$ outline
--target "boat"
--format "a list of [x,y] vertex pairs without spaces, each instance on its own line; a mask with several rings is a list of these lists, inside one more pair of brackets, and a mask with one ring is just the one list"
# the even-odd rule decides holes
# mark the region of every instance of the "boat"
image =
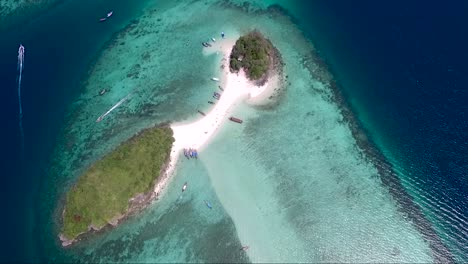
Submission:
[[232,116],[228,119],[231,121],[241,124],[243,123],[243,120],[239,119],[240,118],[232,117]]
[[224,91],[224,89],[220,86],[217,87],[222,91]]
[[205,47],[211,47],[212,45],[210,43],[206,42],[202,42],[202,45]]
[[206,200],[204,201],[206,205],[209,209],[212,209],[212,207],[210,203]]
[[249,246],[243,246],[243,248],[242,246],[240,250],[247,251],[249,248]]
[[212,77],[211,80],[214,81],[219,81],[219,79],[214,77]]
[[107,13],[106,17],[102,18],[101,17],[99,21],[102,22],[104,22],[105,21],[113,15],[113,11],[111,11]]
[[182,192],[184,192],[186,190],[187,186],[187,182],[185,182],[182,188]]
[[201,115],[205,116],[207,115],[203,112],[199,110],[198,111]]
[[97,118],[96,123],[97,123],[103,120],[104,116],[101,116]]
[[103,95],[110,90],[107,89],[102,89],[99,93],[100,97],[101,96]]
[[215,42],[216,42],[216,39],[215,38],[211,38],[212,41]]
[[221,32],[221,36],[224,40],[225,34],[224,32]]
[[214,102],[210,101],[207,102],[210,104],[216,104]]

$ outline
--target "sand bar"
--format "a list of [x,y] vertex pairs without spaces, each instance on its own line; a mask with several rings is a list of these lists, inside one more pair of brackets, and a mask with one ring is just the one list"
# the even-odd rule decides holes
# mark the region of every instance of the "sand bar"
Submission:
[[[257,99],[265,98],[264,94],[272,91],[276,85],[276,81],[266,83],[262,86],[257,86],[248,80],[244,72],[232,73],[229,70],[229,57],[235,43],[235,39],[220,39],[212,47],[208,48],[207,53],[216,52],[220,52],[223,56],[222,62],[224,67],[212,76],[207,76],[208,79],[214,77],[220,80],[218,84],[222,86],[224,91],[215,91],[221,93],[220,100],[206,98],[215,102],[214,108],[202,118],[194,122],[186,124],[172,124],[171,127],[173,129],[175,141],[173,144],[170,157],[170,162],[166,171],[160,181],[155,187],[154,193],[158,194],[163,189],[174,170],[181,152],[186,148],[191,148],[196,149],[200,153],[222,124],[227,121],[235,105],[246,99]],[[272,80],[279,80],[274,75]]]

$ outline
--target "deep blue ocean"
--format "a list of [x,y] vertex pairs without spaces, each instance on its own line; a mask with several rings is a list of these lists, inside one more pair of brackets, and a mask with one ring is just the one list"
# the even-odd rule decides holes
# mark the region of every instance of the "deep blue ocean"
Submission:
[[[461,1],[447,3],[426,1],[328,1],[296,1],[298,13],[291,13],[305,34],[311,39],[337,80],[338,85],[362,128],[376,147],[387,159],[414,200],[457,261],[468,261],[468,87],[468,50],[468,3]],[[0,72],[2,136],[4,147],[2,153],[2,196],[4,203],[2,217],[2,250],[0,261],[37,261],[42,259],[43,235],[36,230],[41,217],[39,202],[41,183],[47,175],[49,159],[60,130],[64,123],[66,108],[80,93],[80,82],[86,75],[89,66],[112,35],[125,25],[139,9],[138,1],[84,0],[67,2],[25,24],[18,25],[0,33]],[[20,148],[16,78],[17,49],[21,42],[26,48],[25,65],[22,84],[25,141],[24,150]],[[96,19],[106,13],[112,2],[112,9],[120,14],[111,23],[97,24]]]

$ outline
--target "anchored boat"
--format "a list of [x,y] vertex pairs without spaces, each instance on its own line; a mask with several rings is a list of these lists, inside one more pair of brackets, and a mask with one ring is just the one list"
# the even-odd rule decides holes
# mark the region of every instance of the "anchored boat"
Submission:
[[206,200],[204,201],[206,205],[209,209],[212,209],[212,207],[210,203]]
[[240,118],[232,117],[232,116],[228,119],[231,121],[241,124],[243,123],[243,120],[239,119]]

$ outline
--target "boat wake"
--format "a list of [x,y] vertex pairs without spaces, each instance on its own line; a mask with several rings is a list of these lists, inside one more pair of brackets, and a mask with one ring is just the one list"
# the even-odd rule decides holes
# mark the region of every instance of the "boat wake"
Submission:
[[23,149],[24,145],[24,134],[22,122],[22,118],[23,114],[22,111],[21,90],[22,73],[24,64],[24,50],[25,52],[24,46],[20,44],[18,52],[18,59],[17,68],[19,72],[18,81],[18,93],[19,113],[19,125],[21,141],[21,149]]
[[104,117],[108,115],[110,113],[116,108],[128,99],[131,94],[132,93],[130,93],[113,106],[106,112],[97,118],[96,122],[98,122],[102,121]]

